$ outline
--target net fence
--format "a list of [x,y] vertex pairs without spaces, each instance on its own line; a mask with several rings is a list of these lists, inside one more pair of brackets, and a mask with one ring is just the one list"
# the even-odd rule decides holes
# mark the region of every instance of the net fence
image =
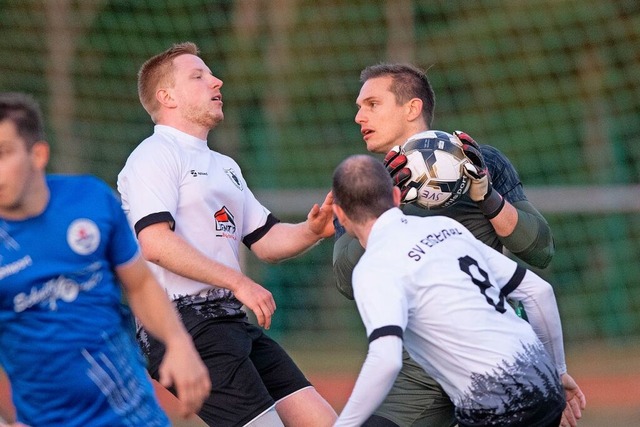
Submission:
[[[633,0],[476,0],[370,0],[137,0],[0,0],[0,91],[28,91],[43,103],[52,147],[52,172],[93,172],[112,185],[128,154],[153,128],[136,97],[136,72],[144,60],[174,43],[188,40],[197,43],[208,66],[224,81],[225,121],[210,136],[210,147],[236,158],[262,202],[284,220],[302,220],[312,202],[319,202],[330,185],[332,169],[347,155],[366,152],[354,120],[359,71],[366,66],[383,61],[411,62],[428,70],[437,98],[434,128],[450,131],[462,128],[480,142],[492,144],[508,155],[519,172],[530,197],[550,221],[558,249],[550,267],[538,272],[555,284],[568,345],[597,340],[617,342],[640,341],[640,39],[640,3]],[[246,253],[247,272],[274,292],[278,306],[272,334],[301,345],[322,338],[348,343],[362,332],[355,306],[336,292],[331,270],[331,241],[326,241],[303,256],[275,266],[261,264]]]

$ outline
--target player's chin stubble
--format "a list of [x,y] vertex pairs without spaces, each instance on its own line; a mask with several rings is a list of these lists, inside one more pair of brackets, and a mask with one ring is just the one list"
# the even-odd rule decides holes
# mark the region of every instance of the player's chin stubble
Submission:
[[200,111],[192,110],[187,110],[183,116],[191,122],[208,129],[212,129],[216,127],[219,123],[223,121],[224,115],[221,110],[214,111],[208,110]]

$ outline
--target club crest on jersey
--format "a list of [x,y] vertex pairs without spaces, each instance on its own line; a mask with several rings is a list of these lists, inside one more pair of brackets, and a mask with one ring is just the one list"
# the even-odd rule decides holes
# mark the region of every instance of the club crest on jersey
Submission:
[[71,223],[67,231],[67,242],[72,250],[79,255],[87,255],[93,253],[97,248],[100,242],[100,231],[96,224],[92,221],[85,218],[75,220]]
[[224,205],[220,210],[216,211],[214,215],[216,225],[217,236],[222,237],[231,238],[235,239],[236,226],[235,224],[234,217],[228,209]]
[[242,184],[240,180],[235,173],[233,169],[229,168],[230,169],[224,169],[224,171],[231,180],[236,186],[238,189],[243,190],[243,188]]

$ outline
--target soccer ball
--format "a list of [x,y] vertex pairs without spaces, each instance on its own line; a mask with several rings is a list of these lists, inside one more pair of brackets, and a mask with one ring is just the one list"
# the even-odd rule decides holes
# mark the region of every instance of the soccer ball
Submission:
[[417,198],[408,201],[426,209],[439,209],[447,207],[453,204],[468,191],[470,183],[468,178],[463,172],[465,163],[471,162],[464,154],[461,142],[453,135],[446,132],[435,130],[430,130],[414,135],[403,144],[401,151],[407,158],[407,166],[411,171],[411,178],[404,185],[415,190],[410,190],[409,196],[417,194]]

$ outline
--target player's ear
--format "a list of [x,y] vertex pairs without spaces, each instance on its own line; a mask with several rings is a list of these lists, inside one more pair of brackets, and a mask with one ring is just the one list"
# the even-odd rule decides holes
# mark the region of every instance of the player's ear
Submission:
[[46,141],[42,140],[34,143],[31,149],[31,157],[34,164],[37,169],[41,170],[45,169],[49,161],[50,155],[50,150],[49,145]]
[[159,103],[164,106],[168,108],[175,108],[176,102],[172,94],[170,89],[165,88],[161,88],[156,91],[156,98]]
[[421,117],[423,108],[423,101],[419,98],[412,98],[407,104],[407,119],[410,121],[416,120],[417,118]]
[[332,203],[332,207],[334,215],[337,217],[341,224],[344,224],[345,215],[344,212],[340,206],[334,203],[333,205]]
[[401,190],[397,186],[393,186],[392,191],[394,207],[398,207],[400,205],[401,201]]

